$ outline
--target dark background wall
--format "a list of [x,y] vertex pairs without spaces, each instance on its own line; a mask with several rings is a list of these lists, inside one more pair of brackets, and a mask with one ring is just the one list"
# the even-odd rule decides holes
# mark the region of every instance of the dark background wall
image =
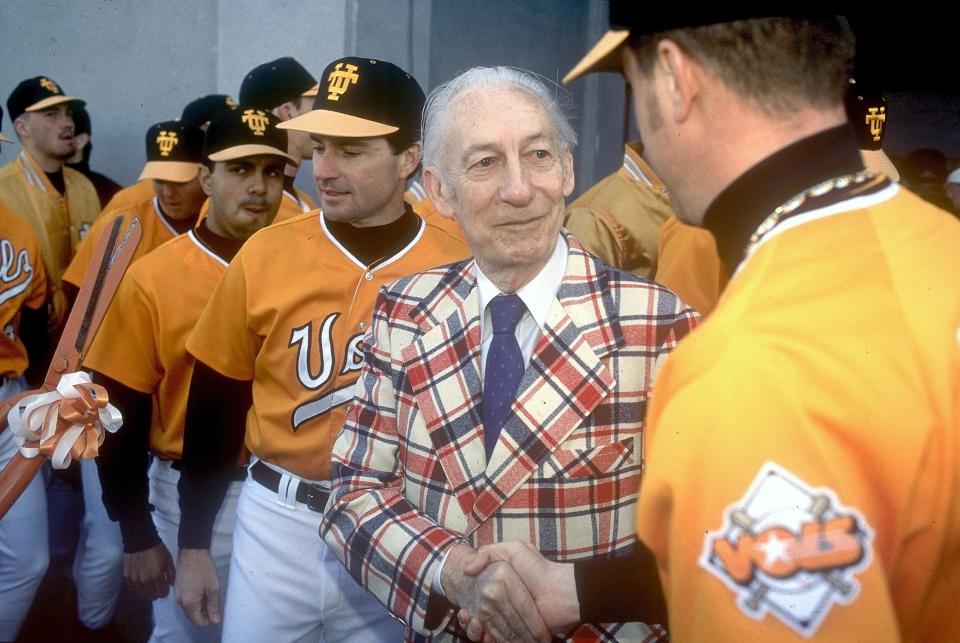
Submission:
[[[258,63],[284,55],[294,55],[318,76],[326,63],[339,56],[356,54],[390,60],[413,72],[426,91],[472,65],[506,64],[532,70],[551,80],[559,80],[606,30],[607,0],[271,0],[0,0],[0,97],[3,101],[18,81],[38,74],[49,74],[70,93],[87,99],[95,133],[92,166],[126,185],[134,181],[143,164],[143,133],[151,123],[177,116],[185,103],[203,94],[221,92],[236,95],[245,72]],[[927,14],[893,19],[861,18],[856,23],[870,61],[865,75],[880,80],[887,96],[890,115],[885,146],[893,155],[904,155],[920,147],[934,147],[960,159],[960,89],[948,47],[954,40],[948,19]],[[624,83],[617,74],[595,74],[559,90],[581,140],[575,154],[578,193],[619,166],[623,142],[637,133],[625,134]],[[299,175],[298,186],[313,191],[308,162]],[[6,143],[0,151],[0,164],[9,161],[20,148]],[[12,135],[12,125],[5,115],[2,131]]]

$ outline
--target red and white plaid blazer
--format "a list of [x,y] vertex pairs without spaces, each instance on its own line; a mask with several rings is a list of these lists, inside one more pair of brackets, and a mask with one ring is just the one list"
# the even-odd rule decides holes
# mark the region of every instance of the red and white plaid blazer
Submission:
[[[565,277],[490,459],[486,459],[481,418],[480,314],[473,260],[433,269],[396,282],[381,290],[364,348],[365,362],[347,420],[333,448],[333,487],[321,532],[355,579],[407,624],[407,640],[449,640],[456,637],[456,619],[443,618],[441,626],[430,631],[424,623],[435,571],[445,552],[459,540],[475,547],[512,538],[530,542],[549,559],[565,562],[630,553],[635,537],[634,511],[642,466],[642,423],[655,370],[668,353],[697,323],[698,315],[664,287],[604,265],[568,236],[569,249]],[[634,624],[584,624],[569,636],[578,640],[642,641],[663,631]]]

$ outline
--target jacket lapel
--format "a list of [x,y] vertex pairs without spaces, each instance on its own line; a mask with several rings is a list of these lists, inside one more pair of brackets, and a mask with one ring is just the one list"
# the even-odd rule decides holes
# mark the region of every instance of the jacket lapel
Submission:
[[473,271],[473,262],[466,262],[462,269],[441,281],[437,291],[421,300],[431,308],[418,307],[413,314],[423,333],[401,351],[405,374],[430,438],[435,456],[439,461],[452,491],[466,516],[470,513],[482,483],[486,460],[480,414],[481,391],[479,302]]
[[624,344],[616,307],[609,293],[609,274],[568,235],[569,252],[564,280],[553,304],[530,363],[522,378],[517,395],[486,468],[483,488],[468,516],[468,533],[493,514],[531,475],[545,458],[559,446],[610,393],[615,385],[612,375],[600,359]]

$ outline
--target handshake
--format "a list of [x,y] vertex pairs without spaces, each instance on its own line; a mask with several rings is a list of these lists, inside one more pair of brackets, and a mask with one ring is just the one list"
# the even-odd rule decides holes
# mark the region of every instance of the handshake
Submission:
[[577,594],[573,564],[558,563],[547,560],[530,544],[518,540],[484,546],[475,550],[464,544],[458,544],[449,552],[441,574],[441,584],[448,599],[460,608],[457,617],[470,640],[491,643],[503,641],[549,642],[554,634],[561,633],[580,622],[580,606]]

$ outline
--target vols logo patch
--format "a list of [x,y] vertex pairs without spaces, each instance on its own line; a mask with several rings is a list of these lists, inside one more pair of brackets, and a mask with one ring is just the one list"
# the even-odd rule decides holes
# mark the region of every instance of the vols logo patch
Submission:
[[351,85],[355,85],[358,81],[359,77],[357,73],[358,67],[351,64],[337,63],[334,70],[328,75],[328,95],[327,99],[331,101],[338,101],[341,95],[345,94]]
[[156,145],[157,145],[161,156],[168,157],[179,141],[176,131],[160,131],[156,139]]
[[244,111],[241,121],[245,123],[256,136],[263,136],[269,123],[269,119],[265,113],[260,110],[248,109]]
[[706,535],[699,565],[721,580],[735,593],[738,607],[748,616],[759,622],[770,612],[802,636],[809,637],[815,633],[835,603],[848,604],[856,599],[860,588],[855,576],[870,565],[873,532],[859,513],[841,505],[832,490],[812,488],[775,463],[766,462],[742,499],[726,509],[723,528]]

